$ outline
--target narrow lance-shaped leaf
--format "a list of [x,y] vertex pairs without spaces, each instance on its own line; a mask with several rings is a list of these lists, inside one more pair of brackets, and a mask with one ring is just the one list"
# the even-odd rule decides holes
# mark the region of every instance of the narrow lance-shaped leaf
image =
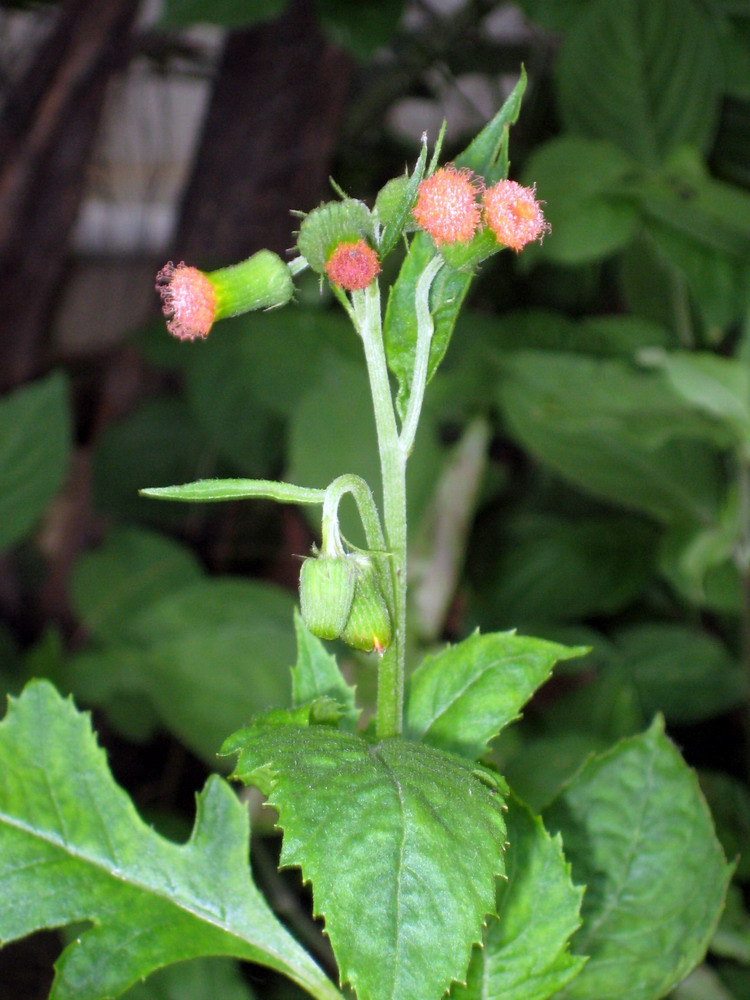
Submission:
[[585,963],[585,958],[569,954],[569,938],[580,925],[579,912],[583,891],[573,886],[559,835],[551,838],[538,818],[522,803],[511,795],[506,816],[508,845],[506,856],[508,880],[498,883],[497,900],[497,917],[490,920],[484,934],[483,947],[474,949],[465,987],[455,986],[450,1000],[547,1000],[578,974]]
[[[406,413],[414,367],[417,331],[414,303],[417,280],[437,252],[430,236],[420,232],[415,235],[396,282],[391,288],[384,323],[384,337],[388,362],[399,383],[397,406],[402,417]],[[508,175],[508,129],[517,119],[526,83],[526,75],[523,69],[519,81],[503,106],[455,162],[458,167],[468,167],[492,184]],[[432,285],[430,296],[430,309],[434,324],[428,367],[428,381],[432,378],[447,350],[459,311],[470,286],[473,275],[470,271],[458,271],[446,266],[439,272]]]
[[436,654],[427,656],[409,679],[405,707],[405,736],[472,759],[479,759],[486,750],[488,742],[515,718],[537,688],[548,679],[555,662],[583,655],[588,651],[583,647],[566,647],[556,643],[516,635],[512,632],[482,635],[477,632],[467,639]]
[[221,778],[212,777],[198,800],[196,824],[190,840],[183,846],[168,842],[143,823],[127,795],[115,784],[92,733],[88,717],[77,712],[71,701],[62,699],[48,682],[31,682],[0,725],[0,941],[11,941],[39,929],[89,921],[93,923],[60,956],[49,1000],[101,1000],[118,996],[130,985],[160,967],[198,956],[224,955],[264,964],[284,973],[321,1000],[337,1000],[337,990],[277,920],[250,879],[247,863],[248,813]]
[[612,750],[589,761],[544,814],[547,828],[561,833],[576,883],[587,885],[583,906],[583,925],[573,940],[573,948],[591,958],[579,976],[560,993],[560,1000],[651,1000],[665,996],[702,959],[720,916],[733,867],[725,861],[695,775],[663,733],[663,722],[658,717],[647,732],[619,743]]
[[297,486],[293,484],[275,481],[247,479],[228,479],[224,480],[201,480],[191,483],[166,487],[145,488],[138,491],[142,496],[156,499],[173,500],[187,502],[213,502],[251,498],[262,499],[269,499],[284,503],[319,504],[323,502],[325,490]]
[[304,879],[312,881],[316,914],[323,915],[343,980],[352,983],[359,1000],[435,1000],[466,973],[472,944],[480,940],[483,920],[494,907],[495,877],[503,872],[504,827],[499,783],[493,774],[449,754],[393,738],[376,743],[324,726],[300,727],[256,724],[232,736],[223,751],[241,753],[234,776],[265,791],[277,811],[284,834],[281,865],[300,865]]

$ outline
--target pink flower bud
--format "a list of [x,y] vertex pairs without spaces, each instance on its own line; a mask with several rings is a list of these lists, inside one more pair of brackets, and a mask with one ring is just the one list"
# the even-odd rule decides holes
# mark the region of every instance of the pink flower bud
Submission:
[[167,320],[167,327],[170,333],[179,339],[188,340],[207,337],[216,317],[216,294],[213,286],[205,274],[199,270],[182,262],[176,265],[171,260],[158,273],[156,279],[156,288],[162,298],[162,310]]
[[518,252],[528,243],[542,238],[550,228],[544,217],[540,204],[535,197],[535,189],[525,187],[514,181],[502,180],[486,191],[483,197],[486,222],[497,238],[498,242]]
[[325,263],[325,270],[331,282],[348,291],[360,290],[368,286],[381,271],[380,263],[377,253],[362,239],[354,241],[343,241],[337,245]]
[[477,196],[481,190],[481,180],[475,177],[468,168],[458,169],[449,163],[420,182],[416,204],[412,213],[417,224],[431,236],[438,247],[444,244],[462,243],[471,240],[481,222],[481,208],[477,201]]

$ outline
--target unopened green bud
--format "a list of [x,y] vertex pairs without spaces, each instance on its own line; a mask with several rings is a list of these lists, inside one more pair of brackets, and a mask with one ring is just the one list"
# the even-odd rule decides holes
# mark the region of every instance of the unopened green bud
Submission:
[[325,274],[326,265],[336,248],[343,243],[355,244],[360,240],[371,240],[373,233],[373,221],[369,210],[363,202],[353,199],[345,199],[341,201],[327,203],[311,211],[304,219],[300,228],[297,244],[299,252],[308,262],[312,270],[320,274]]
[[356,572],[353,563],[346,557],[321,557],[308,557],[303,563],[300,575],[300,601],[302,617],[309,630],[319,638],[334,639],[341,635],[346,625],[354,597]]
[[381,654],[391,644],[392,630],[389,612],[378,582],[377,570],[369,558],[351,557],[356,563],[357,568],[354,594],[346,626],[340,634],[340,638],[351,647],[368,652],[374,649]]

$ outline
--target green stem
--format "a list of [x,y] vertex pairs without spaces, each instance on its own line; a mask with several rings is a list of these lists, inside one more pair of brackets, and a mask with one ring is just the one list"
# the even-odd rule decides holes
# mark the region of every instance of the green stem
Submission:
[[424,398],[428,372],[430,348],[434,329],[434,325],[429,306],[429,294],[434,279],[444,263],[443,258],[437,254],[423,271],[416,285],[415,300],[415,308],[417,323],[417,342],[415,350],[414,367],[408,405],[401,432],[400,443],[405,455],[409,455],[413,447]]
[[385,552],[386,544],[377,508],[370,487],[362,477],[352,474],[345,474],[332,481],[326,489],[322,515],[322,550],[326,552],[331,526],[338,523],[338,507],[343,496],[348,493],[352,495],[357,505],[360,518],[364,527],[368,548],[375,551]]
[[406,628],[406,570],[407,548],[406,473],[406,454],[400,443],[384,348],[378,283],[374,281],[363,291],[353,293],[352,302],[356,325],[363,342],[372,395],[380,458],[383,490],[383,509],[386,545],[390,556],[391,599],[390,604],[393,617],[393,641],[382,657],[379,668],[376,722],[376,732],[379,738],[398,736],[402,730]]

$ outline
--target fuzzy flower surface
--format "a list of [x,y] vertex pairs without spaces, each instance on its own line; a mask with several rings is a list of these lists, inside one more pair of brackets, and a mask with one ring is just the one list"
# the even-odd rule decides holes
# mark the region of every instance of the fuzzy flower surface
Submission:
[[535,196],[535,189],[526,187],[512,180],[502,180],[484,192],[483,198],[485,219],[500,243],[518,252],[528,243],[541,239],[550,228],[544,217],[541,207]]
[[167,328],[172,335],[182,340],[191,340],[207,337],[216,317],[217,306],[215,290],[207,276],[199,270],[182,262],[176,265],[171,260],[158,273],[156,279],[156,288],[162,299],[162,310],[167,320]]
[[376,252],[362,239],[354,241],[343,241],[336,246],[325,264],[325,270],[331,282],[348,291],[365,289],[381,271],[380,261]]
[[417,224],[431,236],[438,247],[445,244],[464,243],[472,239],[481,221],[481,207],[476,199],[481,190],[481,181],[467,168],[459,169],[448,163],[420,182],[416,204],[411,212]]

